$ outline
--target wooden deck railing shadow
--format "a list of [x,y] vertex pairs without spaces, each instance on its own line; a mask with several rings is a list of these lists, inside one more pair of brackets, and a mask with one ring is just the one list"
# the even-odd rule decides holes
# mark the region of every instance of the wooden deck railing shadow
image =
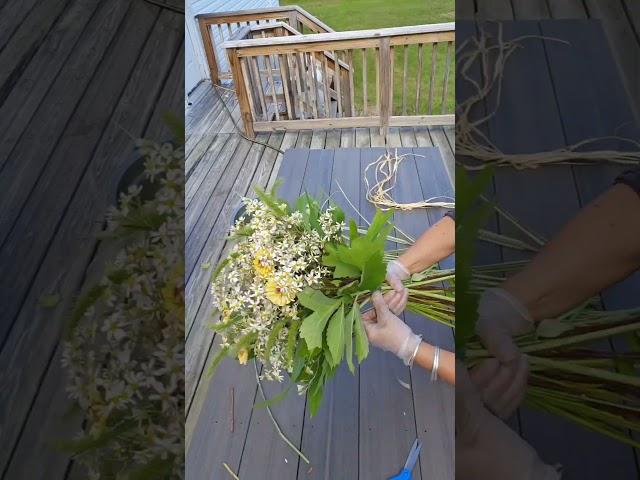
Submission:
[[298,6],[287,6],[263,9],[247,10],[231,12],[203,13],[196,16],[199,26],[210,72],[211,81],[215,84],[219,84],[223,80],[232,78],[230,68],[225,58],[219,58],[216,54],[216,46],[220,45],[231,38],[237,30],[243,27],[262,25],[267,25],[277,22],[282,22],[288,24],[300,33],[317,33],[334,32],[331,28]]

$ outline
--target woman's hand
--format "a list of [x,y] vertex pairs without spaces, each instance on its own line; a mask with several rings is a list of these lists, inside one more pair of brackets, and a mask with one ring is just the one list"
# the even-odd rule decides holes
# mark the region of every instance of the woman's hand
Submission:
[[471,371],[471,377],[481,393],[485,404],[495,414],[501,418],[508,418],[522,402],[525,396],[529,370],[527,357],[521,353],[513,337],[531,331],[534,327],[527,310],[515,297],[503,289],[495,288],[486,291],[481,297],[478,312],[479,317],[476,326],[476,331],[489,353],[495,357],[483,361]]
[[363,314],[364,326],[369,340],[374,346],[393,353],[401,359],[407,365],[420,344],[421,338],[413,332],[408,325],[391,311],[386,299],[397,292],[389,292],[384,297],[378,292],[374,292],[372,299],[374,309],[368,311]]
[[404,265],[398,260],[393,260],[387,264],[386,282],[393,288],[393,291],[389,292],[385,295],[385,300],[391,311],[397,315],[399,315],[405,309],[408,298],[408,291],[402,282],[410,276],[410,273]]

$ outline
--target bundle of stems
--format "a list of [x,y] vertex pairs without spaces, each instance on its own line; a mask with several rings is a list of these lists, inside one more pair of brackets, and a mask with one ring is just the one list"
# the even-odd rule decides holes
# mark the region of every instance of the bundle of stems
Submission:
[[[533,332],[515,338],[520,350],[529,356],[530,372],[526,401],[529,406],[564,418],[584,427],[635,447],[640,447],[640,442],[631,434],[640,432],[640,380],[637,369],[640,364],[640,308],[610,311],[602,311],[600,297],[593,297],[560,317],[541,322]],[[474,267],[471,288],[477,294],[503,283],[507,274],[523,269],[529,261],[520,260]],[[545,240],[532,232],[502,210],[496,208],[497,212],[524,233],[528,240],[522,241],[503,236],[497,241],[492,236],[484,237],[486,241],[526,251],[525,245],[543,246]],[[470,368],[489,356],[476,336],[466,343],[465,361]],[[628,349],[618,348],[624,343],[632,348]]]
[[[640,141],[615,135],[591,138],[555,150],[531,153],[504,153],[492,142],[484,132],[490,119],[498,112],[501,102],[504,68],[511,56],[523,47],[526,40],[541,40],[559,42],[569,45],[568,42],[558,39],[535,35],[520,36],[509,41],[504,41],[502,24],[497,22],[497,31],[494,37],[482,29],[477,37],[473,37],[461,43],[456,52],[457,70],[461,79],[472,92],[468,98],[458,104],[456,114],[456,153],[479,161],[476,165],[465,164],[466,169],[482,169],[488,165],[509,166],[517,169],[536,168],[540,166],[554,164],[590,164],[604,162],[631,165],[640,165]],[[603,142],[614,144],[619,148],[628,148],[629,152],[608,148],[602,148]]]
[[[636,369],[640,364],[640,353],[636,348],[632,351],[619,351],[608,348],[615,338],[623,338],[636,347],[640,344],[640,308],[606,312],[595,310],[596,300],[592,300],[557,319],[543,321],[534,332],[517,337],[516,341],[521,351],[529,356],[530,372],[526,401],[531,407],[563,417],[588,429],[605,435],[629,445],[640,448],[640,442],[629,433],[640,432],[640,380]],[[476,338],[467,344],[466,359],[467,365],[471,367],[489,355]]]

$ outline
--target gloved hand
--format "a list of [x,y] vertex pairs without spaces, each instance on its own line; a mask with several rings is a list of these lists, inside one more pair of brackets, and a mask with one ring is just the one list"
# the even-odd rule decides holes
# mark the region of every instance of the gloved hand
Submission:
[[374,346],[393,353],[397,356],[407,365],[413,354],[420,344],[421,339],[418,335],[414,334],[410,327],[401,319],[392,313],[383,296],[378,292],[374,292],[372,299],[375,310],[369,310],[363,314],[364,326],[369,340]]
[[480,390],[483,400],[490,410],[501,418],[508,418],[524,399],[528,377],[528,359],[519,350],[513,337],[534,330],[533,322],[526,308],[514,297],[504,289],[494,288],[486,291],[481,297],[478,312],[479,317],[476,326],[476,331],[489,353],[495,357],[482,362],[471,371],[471,378]]
[[485,408],[480,395],[471,380],[466,367],[460,362],[456,360],[455,416],[456,438],[456,478],[478,480],[559,480],[561,476],[556,468],[543,462],[532,447],[505,424]]
[[410,273],[399,260],[393,260],[387,264],[386,282],[394,289],[390,294],[392,295],[384,296],[391,311],[398,315],[405,309],[408,298],[408,289],[403,285],[402,281],[410,277]]

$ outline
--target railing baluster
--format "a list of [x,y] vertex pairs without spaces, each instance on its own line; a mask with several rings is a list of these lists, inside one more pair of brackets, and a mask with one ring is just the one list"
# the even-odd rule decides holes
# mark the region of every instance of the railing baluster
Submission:
[[243,71],[240,62],[240,58],[236,49],[232,49],[228,51],[228,55],[231,71],[238,84],[236,88],[237,92],[237,96],[246,135],[249,137],[254,137],[253,124],[253,118],[251,112],[251,106],[246,86],[247,84],[246,80],[243,76]]
[[443,90],[441,108],[440,114],[444,114],[445,110],[445,105],[447,97],[448,91],[448,84],[450,71],[452,51],[453,42],[449,41],[447,44],[445,70],[443,84]]
[[253,89],[250,75],[246,57],[241,57],[240,60],[241,73],[243,78],[249,104],[252,119],[255,119],[257,117],[256,112],[256,101],[253,95]]
[[264,96],[263,86],[259,67],[256,56],[251,57],[251,65],[254,77],[256,81],[256,86],[261,107],[263,115],[263,120],[268,121],[266,104]]
[[438,42],[434,42],[432,45],[431,71],[430,80],[429,90],[428,105],[428,114],[431,115],[433,111],[433,102],[435,85],[436,75],[436,61],[437,59],[436,54]]
[[376,111],[377,115],[381,115],[380,96],[380,49],[376,47],[375,52],[375,60],[376,82]]
[[388,131],[389,122],[392,108],[392,93],[393,71],[393,63],[392,50],[390,46],[390,41],[388,36],[380,39],[380,71],[379,75],[380,79],[380,134],[386,138]]
[[305,119],[304,108],[304,104],[302,88],[302,83],[300,75],[300,71],[298,63],[298,57],[295,53],[291,57],[293,66],[292,70],[295,76],[298,95],[299,111],[299,116],[301,119]]
[[311,98],[314,118],[319,118],[318,111],[318,87],[316,74],[315,61],[315,55],[312,51],[308,55],[308,73],[311,79],[310,83],[312,90]]
[[305,103],[306,108],[310,108],[311,104],[309,96],[309,81],[307,71],[305,55],[302,53],[297,53],[298,61],[298,65],[300,77],[301,84],[303,88],[304,97]]
[[232,34],[232,29],[230,24],[228,23],[226,23],[226,25],[228,33],[228,38],[231,38]]
[[363,89],[363,115],[366,116],[368,115],[368,93],[367,70],[367,49],[363,47],[362,52],[362,67]]
[[334,86],[336,90],[337,101],[338,105],[337,113],[337,117],[342,117],[342,112],[341,85],[341,71],[340,63],[337,50],[332,52],[334,59]]
[[272,65],[272,60],[271,55],[268,55],[263,58],[265,58],[265,62],[267,69],[267,73],[269,81],[271,85],[271,95],[273,104],[275,111],[276,120],[280,120],[279,108],[278,106],[276,88],[275,81],[273,76]]
[[288,71],[288,67],[285,60],[285,56],[279,53],[278,57],[278,61],[281,79],[282,86],[284,95],[287,112],[288,119],[292,119],[292,105],[290,97],[288,81],[289,80]]
[[353,50],[349,49],[347,52],[348,57],[349,69],[349,74],[350,96],[350,114],[353,118],[355,115],[355,98],[354,75],[354,69],[353,54]]
[[402,106],[402,114],[406,116],[406,105],[407,85],[407,81],[408,59],[408,45],[404,45],[404,57],[403,74]]
[[393,112],[394,104],[394,88],[395,66],[395,47],[391,46],[390,49],[390,86],[389,91],[390,101],[389,99],[390,116],[393,116],[394,110]]
[[323,63],[323,77],[324,99],[324,103],[325,117],[330,119],[331,115],[331,103],[329,91],[329,81],[327,53],[326,51],[321,52]]
[[204,19],[199,19],[199,28],[203,42],[211,79],[213,84],[219,84],[219,77],[217,59],[215,53],[214,42],[212,37],[213,35],[213,31]]
[[420,43],[418,49],[418,66],[417,71],[416,90],[415,115],[419,115],[420,111],[420,100],[421,88],[423,65],[423,57],[424,43]]

